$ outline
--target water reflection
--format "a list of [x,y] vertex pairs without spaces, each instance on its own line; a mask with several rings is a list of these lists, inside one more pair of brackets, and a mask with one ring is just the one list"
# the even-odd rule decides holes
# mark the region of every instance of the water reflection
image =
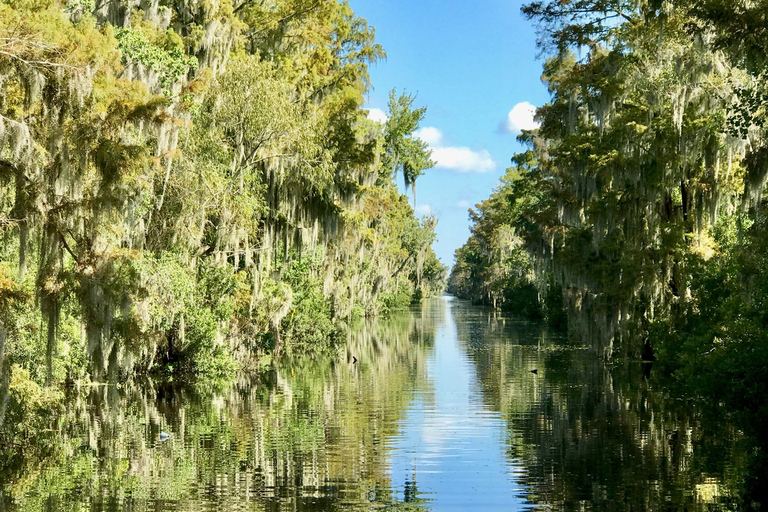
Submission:
[[[420,309],[357,329],[337,357],[320,360],[296,359],[257,376],[244,377],[224,392],[139,383],[121,388],[101,386],[74,391],[68,408],[51,420],[50,446],[21,455],[13,464],[0,461],[0,510],[264,510],[516,510],[530,508],[565,510],[698,510],[731,508],[743,479],[746,450],[734,428],[686,402],[674,399],[636,363],[604,365],[590,352],[551,335],[542,327],[447,299],[429,301]],[[160,432],[172,434],[162,441]]]
[[531,503],[542,508],[560,510],[729,510],[734,505],[743,464],[738,433],[726,423],[715,421],[692,403],[669,396],[639,362],[617,362],[606,366],[593,352],[552,337],[545,330],[535,335],[531,325],[464,305],[453,308],[454,320],[459,330],[459,339],[465,340],[489,407],[501,413],[508,427],[508,458],[524,463],[525,473],[522,479]]
[[[125,389],[98,387],[86,389],[73,399],[65,414],[55,421],[57,431],[55,453],[45,460],[28,460],[24,466],[1,475],[3,494],[0,506],[3,510],[67,510],[71,509],[114,510],[368,510],[372,507],[404,508],[386,471],[390,440],[398,434],[398,424],[414,390],[425,385],[425,354],[432,342],[436,317],[406,314],[368,327],[351,336],[345,351],[359,360],[354,365],[346,355],[321,361],[294,361],[254,379],[243,379],[227,391],[207,394],[196,390],[145,383]],[[411,501],[417,488],[410,480],[402,482]],[[160,431],[172,434],[166,442],[160,440]]]
[[[429,387],[418,390],[401,426],[401,435],[396,440],[392,457],[392,472],[394,481],[399,481],[406,475],[412,475],[435,510],[518,510],[525,508],[525,500],[519,497],[523,490],[518,482],[521,469],[519,465],[505,458],[504,449],[506,428],[500,414],[485,404],[484,393],[465,347],[458,335],[452,313],[449,321],[438,324],[434,348],[427,356]],[[445,298],[446,310],[453,311],[454,302]]]

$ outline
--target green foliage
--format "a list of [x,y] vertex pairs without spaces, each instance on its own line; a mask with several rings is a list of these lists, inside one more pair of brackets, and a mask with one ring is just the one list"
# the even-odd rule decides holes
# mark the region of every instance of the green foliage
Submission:
[[18,365],[13,365],[10,369],[7,402],[3,404],[3,416],[0,420],[0,474],[13,473],[30,460],[35,461],[49,457],[55,449],[55,432],[49,428],[49,420],[60,412],[63,396],[59,391],[42,387],[32,380],[29,372]]
[[410,124],[395,136],[372,129],[361,107],[370,84],[367,66],[385,55],[366,21],[356,16],[347,2],[291,0],[242,3],[183,2],[135,9],[121,3],[53,2],[45,1],[0,2],[0,275],[0,404],[8,395],[7,384],[13,364],[27,372],[30,382],[122,381],[147,375],[211,383],[231,378],[241,364],[257,366],[286,354],[325,352],[340,342],[340,324],[379,313],[380,295],[398,296],[386,308],[406,306],[412,295],[437,293],[446,272],[433,253],[435,219],[417,219],[407,200],[377,165],[387,158],[387,144],[400,148],[400,167],[411,184],[430,164],[425,146],[411,138],[425,109],[412,110],[412,97],[403,94],[397,108]]
[[717,249],[709,229],[751,199],[765,184],[760,152],[744,156],[742,142],[727,134],[726,119],[752,132],[761,123],[744,118],[739,108],[750,110],[759,119],[762,115],[755,101],[739,104],[739,95],[722,95],[723,90],[734,91],[752,82],[717,50],[692,41],[689,31],[693,16],[686,5],[638,4],[634,2],[581,0],[572,2],[532,2],[522,12],[539,23],[542,49],[555,51],[544,67],[544,78],[551,92],[551,101],[538,110],[541,127],[520,137],[532,149],[514,158],[515,169],[508,172],[498,190],[470,216],[475,223],[473,238],[460,255],[452,288],[473,299],[499,303],[499,289],[516,286],[507,282],[510,271],[521,277],[528,272],[542,297],[556,297],[547,287],[560,288],[572,333],[611,355],[612,351],[639,358],[649,322],[676,315],[690,298],[696,257],[710,258]]
[[379,310],[384,315],[388,315],[395,311],[405,308],[413,302],[414,295],[409,286],[398,281],[394,288],[380,294],[378,299],[380,303]]
[[396,89],[390,90],[388,106],[389,114],[384,130],[384,152],[383,167],[394,175],[401,171],[403,176],[406,188],[411,187],[413,190],[415,203],[415,186],[417,178],[426,170],[434,166],[434,162],[430,159],[431,151],[425,142],[413,135],[426,115],[426,107],[417,108],[413,107],[415,96],[405,93],[397,96]]
[[15,315],[19,313],[29,301],[29,297],[13,278],[12,272],[8,265],[0,262],[0,321],[3,325],[8,326],[12,324]]
[[467,243],[456,251],[456,261],[448,281],[448,291],[458,297],[504,309],[533,319],[546,318],[554,325],[563,327],[562,315],[563,309],[562,295],[550,272],[546,271],[534,272],[534,259],[527,246],[537,233],[536,218],[547,204],[547,200],[543,193],[546,187],[536,166],[533,153],[529,151],[513,158],[514,167],[510,167],[490,198],[476,206],[477,210],[470,210],[471,236]]
[[95,0],[67,0],[64,9],[71,15],[81,15],[87,13],[91,13],[95,8]]
[[198,62],[196,56],[188,56],[184,54],[183,50],[177,47],[167,50],[151,43],[140,30],[120,28],[114,32],[118,42],[117,48],[122,52],[123,58],[129,62],[137,62],[158,74],[160,84],[166,94],[170,94],[171,87],[185,76],[189,70],[198,67]]
[[285,280],[293,289],[291,310],[283,321],[287,346],[290,353],[307,353],[316,354],[333,349],[342,340],[340,328],[332,320],[332,313],[329,302],[323,294],[323,284],[320,278],[323,261],[321,252],[317,251],[313,254],[306,254],[287,263],[287,268],[285,272]]
[[30,378],[30,373],[16,364],[10,370],[10,404],[6,414],[6,420],[9,425],[13,425],[13,437],[8,441],[23,444],[38,430],[45,424],[41,410],[56,410],[62,397],[57,391],[42,388]]
[[592,47],[597,43],[611,41],[622,29],[624,24],[631,24],[641,16],[651,18],[659,14],[662,8],[662,2],[658,0],[644,2],[640,10],[637,3],[630,0],[577,0],[565,2],[558,0],[533,1],[521,7],[522,12],[526,17],[535,21],[539,26],[540,37],[539,44],[543,49],[562,53],[570,49],[583,46]]

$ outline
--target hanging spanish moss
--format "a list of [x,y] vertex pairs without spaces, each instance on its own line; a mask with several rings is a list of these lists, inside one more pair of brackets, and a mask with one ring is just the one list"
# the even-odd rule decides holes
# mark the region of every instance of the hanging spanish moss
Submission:
[[[412,149],[398,156],[411,184],[430,165],[423,146],[414,147],[413,133],[425,109],[411,117],[413,100],[403,95],[398,114],[415,119],[403,131],[370,122],[361,108],[369,85],[367,65],[384,55],[369,26],[343,2],[324,0],[306,10],[294,2],[280,0],[257,3],[140,0],[40,3],[29,13],[6,5],[0,12],[0,228],[3,241],[0,264],[34,304],[25,317],[0,311],[13,322],[3,330],[3,347],[10,343],[30,368],[45,368],[36,378],[50,384],[81,379],[113,381],[141,373],[182,373],[218,376],[269,355],[334,346],[339,324],[408,304],[415,297],[440,290],[445,271],[431,251],[435,223],[419,222],[388,171],[394,147]],[[3,389],[7,399],[7,363],[3,362]]]
[[[498,306],[519,307],[537,314],[557,316],[557,307],[545,304],[547,297],[561,297],[571,334],[591,345],[607,358],[615,354],[639,357],[654,325],[679,318],[699,301],[692,287],[699,281],[695,271],[724,249],[728,227],[759,207],[766,181],[762,124],[747,110],[762,105],[754,77],[716,44],[717,33],[692,29],[693,21],[685,7],[638,5],[619,15],[627,21],[610,27],[594,24],[600,10],[569,11],[559,3],[537,2],[522,10],[540,23],[542,48],[558,48],[544,66],[544,76],[552,98],[536,112],[542,126],[520,136],[532,149],[516,157],[500,188],[475,214],[471,240],[458,253],[451,288],[461,295]],[[518,235],[525,252],[514,259],[501,251],[500,235],[510,229]],[[523,301],[526,286],[539,290]],[[527,268],[532,268],[536,275],[518,280]]]

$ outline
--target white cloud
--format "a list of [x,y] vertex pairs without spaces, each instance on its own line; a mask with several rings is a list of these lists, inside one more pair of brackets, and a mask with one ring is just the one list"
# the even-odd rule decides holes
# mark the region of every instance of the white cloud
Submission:
[[525,130],[532,130],[537,128],[541,125],[534,118],[536,111],[536,107],[527,102],[521,102],[514,106],[508,114],[506,119],[500,125],[500,132],[518,134]]
[[387,114],[382,110],[378,108],[369,108],[368,111],[367,118],[376,122],[383,124],[387,122],[388,118]]
[[415,136],[425,142],[432,147],[440,147],[442,144],[442,140],[443,136],[439,129],[432,127],[425,127],[413,132]]
[[494,170],[496,166],[488,150],[474,151],[467,147],[445,147],[443,148],[433,148],[432,158],[436,163],[436,167],[441,167],[457,171],[462,173],[473,172],[477,172],[482,173]]
[[470,208],[472,206],[469,201],[465,200],[461,200],[456,203],[456,204],[459,208],[466,209]]
[[441,131],[434,127],[425,127],[415,132],[415,135],[429,145],[432,150],[431,158],[436,163],[435,167],[454,170],[461,173],[476,172],[482,173],[494,170],[496,168],[496,164],[487,150],[476,151],[467,147],[443,146],[443,135]]
[[435,213],[431,206],[427,204],[422,204],[424,205],[418,205],[415,209],[415,213],[421,216],[426,216],[435,215]]

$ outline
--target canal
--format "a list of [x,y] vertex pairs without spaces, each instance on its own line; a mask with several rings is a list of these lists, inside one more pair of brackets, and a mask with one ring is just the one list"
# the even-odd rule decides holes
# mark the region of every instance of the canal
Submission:
[[745,447],[738,431],[686,398],[677,396],[650,369],[635,361],[602,362],[595,353],[539,325],[443,296],[391,318],[358,326],[333,357],[296,358],[223,387],[138,383],[73,390],[67,409],[56,413],[48,444],[0,474],[1,510],[158,510],[231,511],[436,510],[721,510],[736,502],[746,466]]

